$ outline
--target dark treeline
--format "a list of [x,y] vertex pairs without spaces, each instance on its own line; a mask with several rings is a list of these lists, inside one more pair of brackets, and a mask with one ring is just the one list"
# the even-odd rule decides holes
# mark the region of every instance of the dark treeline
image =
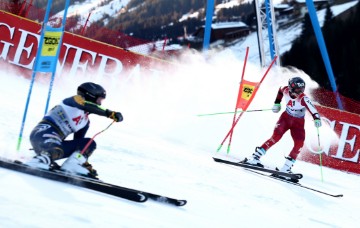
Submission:
[[206,5],[206,0],[177,0],[173,1],[165,0],[146,0],[148,1],[140,0],[131,0],[127,6],[128,12],[124,14],[120,14],[117,18],[111,18],[107,26],[110,29],[120,31],[129,34],[131,34],[135,37],[148,40],[154,40],[166,37],[171,38],[175,38],[184,34],[184,26],[189,31],[194,31],[197,26],[201,25],[200,18],[204,18],[204,13],[200,13],[196,20],[192,20],[179,22],[180,17],[187,13],[195,12]]
[[[339,93],[355,100],[360,101],[360,59],[359,55],[360,51],[360,34],[357,32],[360,27],[360,3],[355,7],[344,15],[334,18],[329,6],[327,9],[323,29],[323,34],[333,71]],[[291,49],[282,56],[282,66],[292,66],[302,70],[306,73],[322,87],[331,91],[332,89],[330,82],[312,26],[308,13],[304,18],[303,23],[303,29],[301,35],[294,42]]]
[[[107,26],[110,29],[120,31],[128,34],[132,34],[135,37],[148,40],[153,40],[160,39],[165,37],[175,39],[176,37],[184,35],[184,26],[188,34],[195,32],[198,27],[204,25],[206,12],[199,9],[206,8],[206,0],[146,0],[131,0],[127,6],[128,12],[115,18],[111,18]],[[250,4],[242,4],[242,5],[234,7],[230,9],[223,9],[218,12],[217,17],[217,21],[223,21],[240,20],[248,24],[253,20],[254,14],[254,7]],[[197,17],[180,22],[179,21],[182,15],[196,11],[200,12]]]

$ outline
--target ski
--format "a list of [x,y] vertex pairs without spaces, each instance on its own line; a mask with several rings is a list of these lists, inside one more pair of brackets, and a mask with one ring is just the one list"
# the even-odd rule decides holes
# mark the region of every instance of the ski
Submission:
[[[240,163],[232,162],[230,161],[217,158],[212,158],[217,162],[242,167],[246,170],[257,174],[277,180],[290,184],[306,189],[326,195],[333,197],[343,197],[343,194],[333,194],[322,191],[293,181],[282,178],[276,175],[279,174],[283,175],[283,173],[274,170],[259,167],[245,164],[244,163]],[[295,174],[296,176],[295,178],[291,176],[287,175],[290,177],[296,180],[298,180],[301,174]],[[277,174],[275,175],[269,175],[266,173]],[[284,173],[284,174],[288,174],[286,173]]]
[[[166,196],[161,195],[143,191],[141,190],[137,190],[123,187],[119,187],[123,189],[134,190],[145,195],[150,199],[161,203],[164,203],[176,206],[183,206],[188,202],[185,200],[173,198]],[[106,184],[115,188],[118,188],[119,186],[108,183]],[[104,183],[100,180],[96,180],[94,179],[93,181],[101,183]],[[84,179],[90,179],[87,177],[80,177],[82,176],[78,177]],[[55,170],[57,172],[61,172],[61,173],[63,172],[59,170]]]
[[119,186],[114,187],[113,185],[88,178],[83,178],[78,176],[70,175],[66,173],[62,172],[56,172],[52,171],[33,168],[23,164],[20,162],[9,161],[0,159],[0,167],[19,172],[59,182],[65,183],[100,192],[132,201],[141,203],[147,201],[148,197],[147,195],[139,191],[121,187]]
[[0,167],[1,167],[40,177],[52,180],[70,184],[108,194],[122,198],[137,202],[144,202],[150,199],[159,202],[177,206],[184,206],[187,202],[186,200],[178,199],[173,198],[157,194],[120,186],[104,182],[104,181],[83,176],[78,176],[67,173],[57,169],[51,171],[32,168],[23,164],[19,161],[15,161],[5,160],[0,157]]
[[259,172],[255,170],[246,168],[246,170],[250,171],[257,174],[271,178],[277,180],[290,184],[306,189],[322,194],[327,195],[333,197],[343,197],[343,194],[333,194],[316,189],[312,187],[309,187],[305,185],[298,183],[293,182],[285,179],[270,175],[264,174],[266,173]]
[[149,198],[158,202],[165,203],[177,206],[184,206],[187,202],[186,200],[182,200],[169,197],[156,194],[147,192],[140,191],[145,194],[149,197]]
[[237,166],[249,169],[260,171],[273,174],[276,175],[282,176],[289,177],[295,180],[298,180],[302,178],[303,176],[302,174],[296,173],[290,173],[282,172],[275,170],[252,165],[244,163],[240,163],[216,158],[213,157],[214,161],[235,166]]

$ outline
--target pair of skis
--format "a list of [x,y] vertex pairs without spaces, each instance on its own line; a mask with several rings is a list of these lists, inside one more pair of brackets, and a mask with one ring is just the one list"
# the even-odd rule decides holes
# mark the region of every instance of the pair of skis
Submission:
[[[247,170],[260,175],[268,177],[287,183],[303,188],[320,193],[326,195],[334,197],[343,197],[343,194],[333,194],[329,193],[310,187],[298,183],[298,180],[302,178],[304,176],[301,174],[291,173],[286,173],[275,170],[251,165],[244,163],[234,162],[213,157],[214,161],[217,162],[235,166],[241,167]],[[288,180],[282,177],[288,177],[292,179],[293,180]],[[269,172],[272,175],[268,175]]]
[[19,172],[43,178],[77,186],[89,189],[114,196],[132,201],[141,203],[145,202],[150,199],[160,202],[165,203],[176,206],[184,206],[187,202],[186,200],[182,200],[169,197],[161,195],[138,190],[115,185],[98,180],[90,178],[80,176],[72,175],[68,173],[63,172],[59,170],[45,170],[33,168],[23,164],[18,161],[13,161],[7,160],[0,158],[0,167]]
[[302,174],[294,173],[290,173],[282,172],[275,170],[257,166],[251,165],[246,163],[236,162],[232,162],[230,161],[217,158],[213,158],[214,160],[214,161],[241,167],[249,169],[256,170],[264,172],[271,173],[273,176],[282,177],[280,176],[285,177],[291,178],[293,182],[296,182],[304,176]]

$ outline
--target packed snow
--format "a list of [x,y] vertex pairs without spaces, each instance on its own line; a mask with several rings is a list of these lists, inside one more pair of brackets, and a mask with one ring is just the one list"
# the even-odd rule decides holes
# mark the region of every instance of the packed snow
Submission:
[[[303,184],[331,193],[344,194],[344,198],[334,198],[251,173],[242,169],[216,163],[212,160],[212,156],[238,160],[251,155],[254,149],[270,136],[279,114],[274,114],[270,111],[245,113],[235,128],[230,154],[226,153],[225,147],[219,152],[215,152],[231,126],[233,115],[198,116],[199,114],[232,111],[235,105],[243,61],[223,54],[209,61],[200,61],[201,57],[194,58],[191,64],[170,76],[159,76],[141,75],[136,84],[132,80],[88,78],[57,78],[52,93],[50,106],[75,93],[77,86],[84,81],[93,81],[103,84],[109,94],[102,106],[124,113],[124,121],[113,125],[95,138],[98,146],[90,161],[98,171],[101,179],[114,184],[187,200],[188,204],[183,207],[175,207],[152,201],[140,204],[72,186],[18,173],[0,168],[0,226],[5,227],[63,227],[69,225],[80,227],[248,227],[286,227],[356,227],[359,221],[356,212],[359,208],[360,181],[359,176],[316,165],[298,161],[293,170],[304,174]],[[48,85],[42,77],[36,82],[33,89],[20,150],[16,152],[16,148],[30,80],[2,71],[0,80],[3,85],[0,116],[0,149],[1,157],[26,160],[33,156],[28,139],[31,130],[44,114]],[[286,83],[287,78],[293,74],[276,73],[272,69],[266,79],[249,109],[262,109],[271,108],[278,86]],[[286,135],[263,159],[264,163],[272,167],[282,165],[292,146],[290,135]],[[111,121],[106,118],[92,115],[89,137],[106,128]],[[307,140],[316,141],[315,129],[312,120],[307,118]],[[263,72],[250,63],[246,70],[245,76],[262,76]],[[325,124],[320,131],[323,141],[330,130]],[[317,84],[299,72],[307,81],[309,89]]]

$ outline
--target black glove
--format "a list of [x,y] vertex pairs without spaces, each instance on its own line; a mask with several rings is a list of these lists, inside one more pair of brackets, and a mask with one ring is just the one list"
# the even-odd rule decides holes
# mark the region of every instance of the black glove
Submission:
[[108,110],[106,110],[108,117],[112,119],[117,122],[119,122],[123,121],[123,117],[121,113],[120,112],[116,112]]

